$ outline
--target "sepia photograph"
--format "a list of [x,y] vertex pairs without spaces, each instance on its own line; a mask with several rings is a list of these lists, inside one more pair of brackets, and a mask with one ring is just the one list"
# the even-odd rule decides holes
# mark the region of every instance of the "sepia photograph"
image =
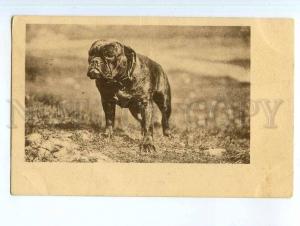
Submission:
[[286,2],[266,6],[249,4],[203,4],[166,2],[132,3],[110,1],[106,3],[79,2],[71,1],[25,3],[18,0],[13,3],[6,4],[0,21],[3,37],[1,45],[2,103],[1,111],[3,115],[1,142],[1,207],[4,211],[4,222],[9,222],[13,225],[67,224],[72,222],[72,226],[100,222],[105,225],[183,225],[228,225],[232,226],[293,225],[296,214],[297,182],[295,175],[300,170],[297,161],[297,124],[296,115],[297,79],[293,76],[297,71],[297,20],[294,14],[296,8]]
[[12,106],[11,119],[12,145],[11,190],[12,194],[151,196],[252,197],[289,197],[292,193],[293,66],[293,21],[288,19],[182,18],[138,17],[20,17],[13,18],[12,27]]
[[25,162],[93,162],[156,163],[229,163],[250,164],[250,26],[180,26],[148,25],[93,25],[59,24],[26,24],[25,87]]

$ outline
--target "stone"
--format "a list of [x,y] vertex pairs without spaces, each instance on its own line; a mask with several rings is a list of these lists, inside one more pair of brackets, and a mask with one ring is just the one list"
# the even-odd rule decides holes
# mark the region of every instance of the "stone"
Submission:
[[36,145],[42,142],[42,135],[41,135],[37,133],[34,133],[27,135],[25,139],[26,141],[26,145]]
[[222,157],[223,155],[226,151],[226,149],[220,148],[212,148],[214,149],[210,149],[204,150],[204,153],[211,156],[218,157]]

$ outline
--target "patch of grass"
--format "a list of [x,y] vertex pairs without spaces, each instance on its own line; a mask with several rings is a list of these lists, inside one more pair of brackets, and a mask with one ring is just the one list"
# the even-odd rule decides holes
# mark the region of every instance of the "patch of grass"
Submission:
[[[141,153],[138,148],[141,136],[138,124],[127,124],[126,128],[118,127],[115,130],[115,138],[108,143],[102,135],[104,125],[103,118],[93,116],[85,109],[76,109],[72,108],[59,97],[44,94],[38,95],[28,96],[26,100],[26,136],[35,133],[40,134],[44,137],[45,133],[56,134],[71,133],[73,142],[79,146],[78,153],[83,153],[75,158],[71,161],[86,162],[96,162],[98,158],[86,156],[86,153],[98,153],[107,157],[115,162],[138,162],[149,163],[153,162],[186,163],[250,163],[250,118],[246,118],[242,125],[228,118],[221,124],[215,123],[207,125],[189,124],[193,126],[181,126],[177,123],[172,125],[172,138],[166,138],[161,135],[161,127],[159,122],[155,122],[155,136],[154,136],[157,152],[149,154]],[[27,162],[35,159],[41,161],[61,161],[45,150],[44,153],[36,153],[38,149],[33,148],[28,144],[25,153]],[[209,154],[205,151],[216,148],[224,150],[223,156],[215,156]],[[88,140],[82,140],[76,131],[88,130]],[[172,117],[181,121],[183,117],[182,112],[174,110]],[[245,108],[232,109],[236,111],[234,114],[240,114],[241,109],[249,111]],[[119,115],[117,121],[127,120]],[[198,119],[192,117],[192,122]],[[248,114],[247,111],[242,114]]]

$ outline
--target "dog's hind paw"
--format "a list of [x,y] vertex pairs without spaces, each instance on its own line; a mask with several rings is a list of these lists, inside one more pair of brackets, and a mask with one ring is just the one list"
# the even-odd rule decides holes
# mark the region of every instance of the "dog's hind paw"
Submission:
[[170,129],[166,129],[164,130],[163,131],[163,135],[167,137],[172,137],[172,134]]
[[112,139],[113,137],[113,131],[112,127],[107,127],[105,130],[105,132],[103,134],[104,137],[108,139]]

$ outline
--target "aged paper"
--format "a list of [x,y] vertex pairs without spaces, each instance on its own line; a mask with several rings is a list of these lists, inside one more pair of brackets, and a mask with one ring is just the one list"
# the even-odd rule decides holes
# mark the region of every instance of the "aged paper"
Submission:
[[59,17],[15,16],[12,21],[12,139],[11,162],[11,193],[15,195],[88,195],[121,196],[189,196],[212,197],[291,197],[293,188],[293,47],[293,20],[287,19],[195,18],[147,17]]

